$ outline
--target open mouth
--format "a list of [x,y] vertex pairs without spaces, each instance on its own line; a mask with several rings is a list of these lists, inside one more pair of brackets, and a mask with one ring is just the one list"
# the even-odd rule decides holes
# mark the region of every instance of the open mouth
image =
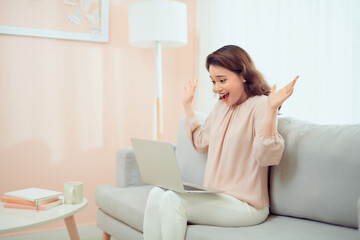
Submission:
[[226,94],[222,95],[221,95],[219,99],[220,100],[227,101],[229,97],[229,93]]

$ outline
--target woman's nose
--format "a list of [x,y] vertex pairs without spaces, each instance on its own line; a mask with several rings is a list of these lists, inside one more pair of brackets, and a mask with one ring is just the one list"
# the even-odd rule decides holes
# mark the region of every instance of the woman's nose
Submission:
[[219,93],[221,89],[221,86],[219,84],[215,83],[213,87],[213,91],[216,93]]

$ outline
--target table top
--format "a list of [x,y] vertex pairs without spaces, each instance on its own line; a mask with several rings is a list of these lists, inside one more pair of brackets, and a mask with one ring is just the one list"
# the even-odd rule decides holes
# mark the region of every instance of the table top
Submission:
[[0,234],[24,229],[28,228],[42,225],[62,219],[64,219],[82,210],[88,204],[88,200],[85,198],[83,198],[83,202],[78,204],[62,204],[47,210],[40,210],[39,212],[35,210],[24,209],[4,208],[2,203],[0,203]]

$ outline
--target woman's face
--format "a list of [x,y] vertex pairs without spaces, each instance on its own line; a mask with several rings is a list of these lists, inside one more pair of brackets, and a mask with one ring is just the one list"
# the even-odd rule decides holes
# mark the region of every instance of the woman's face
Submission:
[[214,65],[209,65],[209,72],[213,85],[213,91],[219,95],[219,99],[225,102],[229,106],[239,105],[240,104],[248,99],[247,95],[244,88],[244,80],[242,76],[240,77],[235,73],[227,69],[220,66]]

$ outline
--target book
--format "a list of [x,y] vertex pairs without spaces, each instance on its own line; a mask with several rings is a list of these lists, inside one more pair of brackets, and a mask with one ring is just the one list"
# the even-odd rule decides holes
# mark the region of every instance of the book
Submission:
[[[8,196],[3,196],[1,197],[0,198],[0,202],[9,203],[21,204],[26,205],[35,206],[36,204],[35,202],[19,198]],[[57,200],[60,197],[51,197],[53,198],[41,199],[43,200],[38,200],[38,204],[40,205]]]
[[63,193],[50,190],[38,188],[26,188],[28,189],[24,189],[10,192],[5,193],[5,196],[15,197],[33,202],[56,197],[59,197]]
[[43,204],[37,206],[37,209],[36,206],[23,204],[9,203],[5,202],[3,206],[5,208],[14,208],[21,209],[42,210],[46,210],[52,208],[61,204],[62,204],[62,199],[57,199],[57,200]]

